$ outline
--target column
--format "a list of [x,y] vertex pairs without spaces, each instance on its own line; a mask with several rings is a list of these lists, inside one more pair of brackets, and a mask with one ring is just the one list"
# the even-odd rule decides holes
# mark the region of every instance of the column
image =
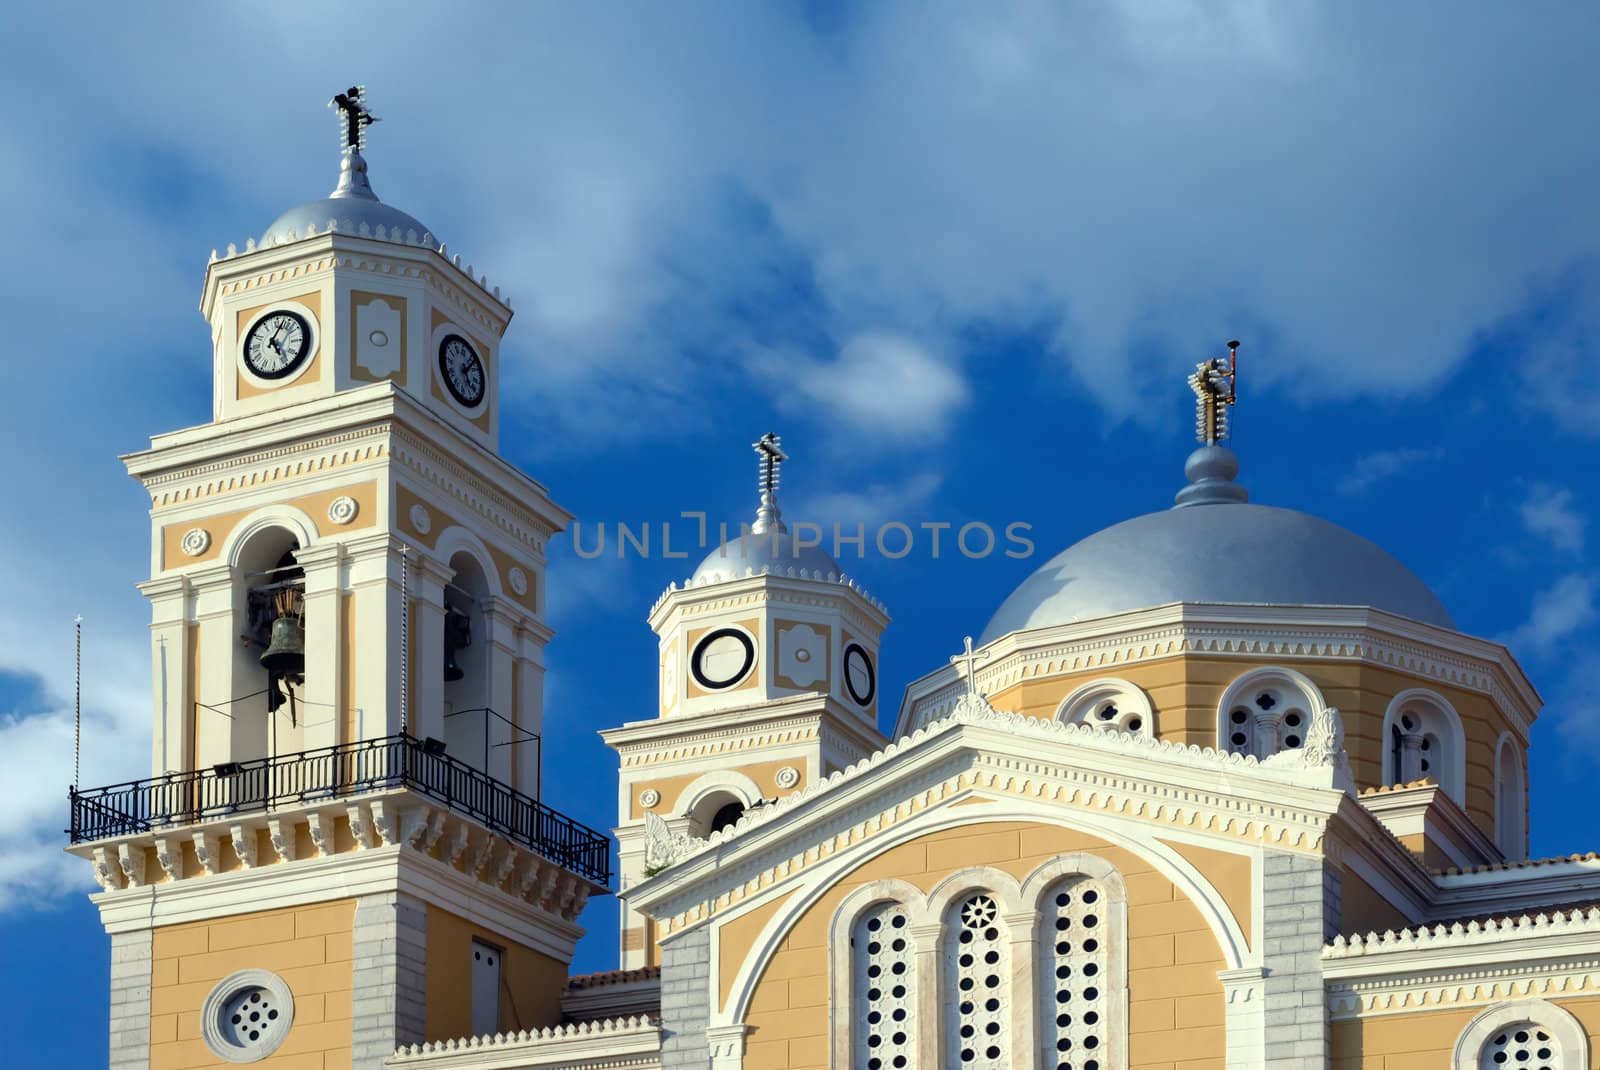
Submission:
[[298,690],[302,750],[331,746],[341,740],[341,685],[344,669],[342,662],[343,653],[341,599],[343,588],[344,547],[338,543],[323,543],[296,551],[296,561],[305,571],[304,621],[305,635],[305,664],[304,683]]
[[379,738],[399,733],[399,682],[402,660],[399,639],[401,569],[400,544],[385,533],[344,542],[346,583],[351,602],[345,610],[351,630],[343,657],[347,693],[344,697],[345,741]]
[[[410,583],[411,613],[408,628],[410,645],[409,670],[403,665],[401,671],[409,671],[408,710],[411,734],[419,738],[446,738],[443,701],[444,588],[454,574],[446,564],[414,551],[410,556]],[[472,755],[457,753],[456,757],[471,761]]]
[[151,631],[153,728],[151,762],[152,775],[185,770],[192,751],[193,741],[190,736],[193,696],[189,689],[191,648],[189,622],[190,586],[185,576],[171,576],[140,584],[140,590],[151,603],[152,615]]
[[[518,607],[504,599],[488,596],[483,599],[481,607],[484,627],[486,681],[485,704],[506,722],[490,715],[486,725],[489,741],[487,774],[500,781],[521,788],[515,781],[515,760],[524,749],[533,750],[533,744],[518,742],[523,735],[509,723],[516,720],[516,664],[518,652]],[[477,756],[472,756],[473,764],[477,764]]]
[[1268,712],[1258,712],[1254,714],[1253,749],[1257,759],[1264,759],[1273,755],[1278,750],[1278,735],[1279,715]]
[[543,701],[545,668],[543,650],[552,633],[540,622],[527,618],[519,632],[519,652],[516,664],[515,720],[522,731],[541,736],[539,743],[519,745],[514,772],[514,784],[518,790],[537,798],[542,796],[543,738]]

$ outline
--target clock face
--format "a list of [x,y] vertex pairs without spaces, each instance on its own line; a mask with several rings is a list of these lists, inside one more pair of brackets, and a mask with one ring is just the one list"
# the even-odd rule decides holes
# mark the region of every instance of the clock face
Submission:
[[485,375],[483,363],[469,342],[459,335],[449,334],[441,340],[439,348],[439,369],[445,385],[456,401],[468,408],[476,407],[483,400],[485,388]]
[[303,365],[311,351],[311,331],[307,320],[295,311],[277,310],[262,316],[250,329],[243,344],[243,359],[250,372],[259,378],[273,380],[285,378]]
[[862,707],[870,706],[875,696],[876,686],[875,673],[870,656],[863,647],[855,643],[849,643],[843,651],[845,687],[852,699]]
[[691,672],[697,684],[708,690],[725,689],[737,683],[745,677],[755,661],[755,646],[751,638],[742,631],[723,627],[701,638],[690,657]]

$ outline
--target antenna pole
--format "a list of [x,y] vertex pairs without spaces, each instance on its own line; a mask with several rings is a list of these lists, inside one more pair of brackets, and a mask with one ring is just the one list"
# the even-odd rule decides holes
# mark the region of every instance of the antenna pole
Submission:
[[409,563],[409,547],[402,542],[400,550],[402,561],[401,592],[402,598],[400,625],[400,643],[402,650],[402,664],[400,668],[399,695],[400,735],[408,735],[408,680],[411,662],[408,631],[409,615],[409,598],[408,585]]
[[81,762],[81,651],[82,615],[77,615],[74,620],[75,626],[75,724],[73,785],[75,789],[80,784]]

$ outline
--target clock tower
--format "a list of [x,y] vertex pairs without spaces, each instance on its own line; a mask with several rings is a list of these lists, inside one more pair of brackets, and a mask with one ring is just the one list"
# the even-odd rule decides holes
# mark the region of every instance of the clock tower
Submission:
[[[103,891],[95,897],[113,941],[113,1065],[134,1067],[229,1065],[274,1054],[321,1052],[326,1065],[377,1067],[400,1043],[554,1024],[584,902],[609,881],[609,839],[547,807],[540,786],[547,540],[571,519],[541,485],[498,456],[500,344],[512,315],[508,301],[417,219],[377,199],[362,150],[373,117],[358,86],[336,96],[343,153],[333,193],[283,213],[261,235],[210,259],[200,302],[213,346],[214,404],[210,423],[162,435],[123,461],[151,496],[150,576],[153,737],[149,780],[73,793],[72,850],[93,862]],[[246,1013],[266,999],[277,1014],[258,1023]]]

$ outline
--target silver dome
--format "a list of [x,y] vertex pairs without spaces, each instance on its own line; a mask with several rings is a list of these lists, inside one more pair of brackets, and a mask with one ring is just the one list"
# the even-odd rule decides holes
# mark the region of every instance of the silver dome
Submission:
[[843,572],[833,558],[819,546],[798,546],[792,534],[785,530],[757,531],[730,540],[711,552],[696,569],[690,583],[723,581],[765,572],[776,575],[805,574],[806,578],[836,579]]
[[413,216],[378,200],[367,179],[367,166],[360,154],[348,153],[342,158],[340,178],[335,190],[327,197],[299,205],[281,214],[268,228],[261,240],[261,245],[281,244],[333,229],[340,233],[376,238],[404,244],[437,244],[430,230]]
[[1085,538],[1051,559],[1021,584],[996,611],[981,635],[984,644],[1011,632],[1092,619],[1122,612],[1177,602],[1372,607],[1451,630],[1454,622],[1440,601],[1421,580],[1380,546],[1335,524],[1301,512],[1246,503],[1243,489],[1231,481],[1238,464],[1229,450],[1214,446],[1195,451],[1186,467],[1192,484],[1179,493],[1175,508],[1130,519]]

